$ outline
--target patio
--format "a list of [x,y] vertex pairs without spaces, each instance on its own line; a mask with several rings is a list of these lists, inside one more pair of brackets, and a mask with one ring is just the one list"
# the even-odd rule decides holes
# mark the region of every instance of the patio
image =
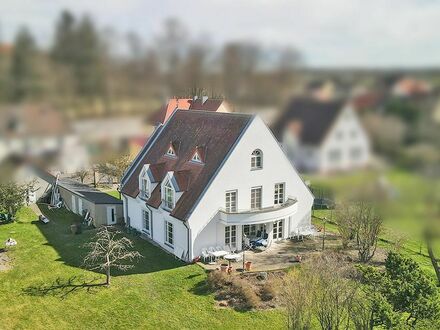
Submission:
[[[274,242],[268,248],[263,251],[246,250],[245,255],[245,261],[252,261],[251,271],[253,272],[279,270],[291,267],[297,265],[296,256],[301,256],[302,260],[306,259],[320,252],[322,248],[322,235],[312,236],[303,240],[292,240],[288,239]],[[337,236],[327,233],[325,241],[325,246],[330,249],[341,245],[341,243]],[[198,264],[207,270],[213,270],[219,268],[221,263],[228,263],[226,260],[220,259],[214,264],[206,264],[200,261]],[[243,261],[231,262],[234,272],[243,268]]]

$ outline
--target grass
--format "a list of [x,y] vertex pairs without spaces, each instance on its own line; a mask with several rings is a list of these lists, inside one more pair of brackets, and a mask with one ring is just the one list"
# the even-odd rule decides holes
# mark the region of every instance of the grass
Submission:
[[[358,191],[377,182],[380,175],[385,178],[390,188],[391,194],[383,205],[382,209],[384,220],[384,227],[380,236],[381,240],[379,246],[386,249],[392,248],[395,241],[401,239],[403,241],[401,252],[409,256],[418,262],[423,269],[434,275],[434,271],[427,255],[427,250],[422,238],[422,230],[428,207],[432,206],[426,201],[426,197],[439,186],[439,182],[428,181],[420,176],[416,174],[400,170],[391,170],[383,174],[372,172],[359,172],[355,174],[346,174],[327,177],[308,177],[307,179],[311,181],[313,185],[332,191],[334,193],[336,200],[342,200],[354,191]],[[332,211],[326,210],[314,210],[315,217],[322,218],[326,217],[331,221],[333,217]],[[337,232],[337,227],[333,224],[327,223],[327,230]],[[314,219],[315,224],[322,225],[322,222],[318,219]],[[440,254],[440,246],[436,246],[439,256]]]
[[104,192],[107,193],[107,194],[112,196],[118,199],[120,199],[120,193],[116,190],[109,190]]
[[11,270],[0,273],[0,323],[12,329],[64,329],[73,327],[79,329],[114,328],[150,328],[180,329],[207,328],[217,329],[232,328],[259,328],[263,326],[271,328],[285,328],[285,318],[281,310],[240,312],[229,309],[219,309],[215,307],[213,296],[207,292],[204,282],[206,278],[205,272],[198,265],[186,265],[145,241],[133,236],[135,247],[144,257],[135,267],[125,274],[117,274],[112,277],[112,285],[108,287],[87,285],[87,283],[101,283],[104,279],[104,275],[82,269],[81,263],[85,250],[81,246],[93,236],[95,230],[85,230],[79,235],[70,234],[70,224],[77,220],[76,216],[65,210],[48,210],[42,206],[42,210],[52,221],[46,225],[38,223],[32,210],[25,208],[19,212],[17,222],[0,226],[0,242],[10,237],[16,238],[18,245],[7,252],[12,259],[13,266]]

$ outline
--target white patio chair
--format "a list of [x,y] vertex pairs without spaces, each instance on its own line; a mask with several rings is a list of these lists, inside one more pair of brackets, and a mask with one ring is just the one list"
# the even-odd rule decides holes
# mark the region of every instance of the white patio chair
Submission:
[[206,249],[202,249],[201,253],[202,259],[206,264],[207,259],[210,263],[212,261],[212,257],[208,252]]

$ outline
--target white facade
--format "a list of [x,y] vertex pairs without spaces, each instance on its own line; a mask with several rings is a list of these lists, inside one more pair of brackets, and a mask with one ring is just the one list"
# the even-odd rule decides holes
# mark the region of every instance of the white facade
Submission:
[[301,144],[292,133],[286,130],[283,136],[283,148],[296,167],[306,171],[327,173],[328,172],[347,171],[367,166],[370,160],[370,143],[368,135],[362,126],[356,113],[351,106],[346,106],[339,114],[324,138],[324,140],[318,145],[309,145]]
[[[253,225],[267,232],[269,244],[274,240],[284,239],[295,235],[300,228],[309,228],[311,224],[311,209],[313,202],[313,196],[295,170],[270,131],[259,117],[254,117],[218,170],[213,179],[199,198],[186,221],[174,218],[161,206],[157,209],[148,206],[140,197],[134,198],[124,195],[124,214],[128,217],[130,226],[144,232],[153,240],[166,250],[180,258],[189,261],[200,255],[203,248],[229,245],[233,249],[242,250],[243,225]],[[251,190],[255,187],[261,187],[261,208],[251,211]],[[236,210],[226,211],[226,192],[236,191]],[[260,150],[262,154],[261,168],[251,170],[251,154],[256,150]],[[280,204],[275,205],[275,184],[284,184],[283,195],[277,195]],[[166,242],[168,222],[172,224],[173,245]],[[144,210],[150,212],[149,226],[145,224]],[[277,229],[277,235],[273,233],[274,225]],[[177,201],[180,193],[176,192]],[[231,234],[225,238],[226,232]]]

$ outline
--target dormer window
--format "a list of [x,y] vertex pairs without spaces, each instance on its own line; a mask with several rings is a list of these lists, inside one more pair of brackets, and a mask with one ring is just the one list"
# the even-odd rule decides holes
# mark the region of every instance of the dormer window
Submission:
[[139,187],[140,197],[144,199],[146,199],[150,198],[151,192],[151,183],[148,175],[149,165],[144,165],[144,167],[139,177]]
[[175,204],[175,192],[173,187],[169,179],[163,184],[162,200],[163,204],[163,205],[165,209],[171,210],[174,208]]
[[176,155],[176,154],[172,146],[170,146],[169,149],[168,149],[166,154],[169,156],[175,157]]
[[203,163],[202,162],[200,155],[199,156],[198,152],[195,152],[191,160],[191,161],[199,163]]
[[251,155],[251,170],[255,170],[262,169],[262,165],[263,159],[262,160],[263,155],[262,151],[258,149],[257,149],[253,151]]

